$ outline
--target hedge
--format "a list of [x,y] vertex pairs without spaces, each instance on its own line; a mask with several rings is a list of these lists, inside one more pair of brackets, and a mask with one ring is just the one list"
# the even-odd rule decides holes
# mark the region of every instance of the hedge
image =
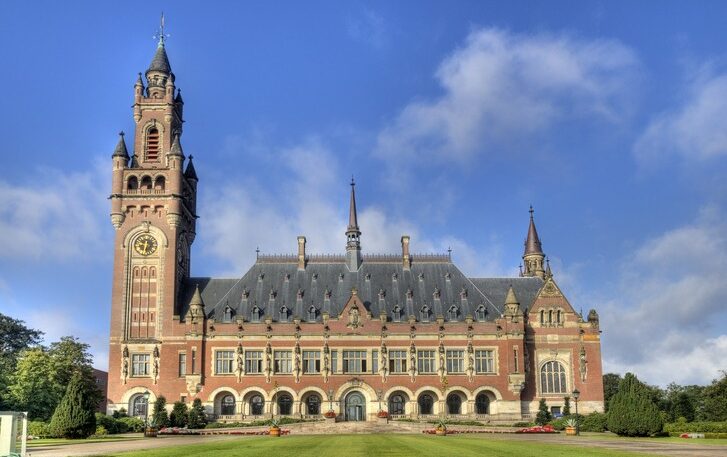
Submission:
[[686,422],[680,421],[677,422],[665,424],[664,431],[670,433],[727,433],[727,421],[723,422],[708,422],[704,421],[700,422]]
[[42,438],[47,438],[52,437],[49,423],[41,421],[29,421],[28,424],[27,432],[29,436],[37,437]]

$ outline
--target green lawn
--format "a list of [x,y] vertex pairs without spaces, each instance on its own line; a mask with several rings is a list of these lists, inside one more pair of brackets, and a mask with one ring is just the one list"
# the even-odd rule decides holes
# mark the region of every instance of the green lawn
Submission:
[[567,456],[590,457],[609,457],[644,456],[644,454],[628,453],[620,451],[565,445],[546,444],[541,442],[509,441],[498,439],[489,439],[483,436],[449,436],[445,437],[410,435],[393,435],[377,434],[372,435],[300,436],[291,436],[278,438],[262,437],[252,437],[193,445],[171,447],[144,451],[113,454],[122,457],[175,457],[181,455],[188,457],[206,457],[211,455],[215,457],[241,457],[266,455],[276,457],[325,457],[329,456],[368,457],[382,456],[393,457],[438,457],[449,456],[466,457],[470,456],[485,457],[560,457]]
[[75,444],[119,441],[138,440],[143,438],[142,434],[140,433],[135,436],[123,435],[125,436],[114,436],[114,435],[98,438],[76,439],[69,439],[55,438],[32,440],[27,443],[28,448],[47,446],[51,445],[56,446]]

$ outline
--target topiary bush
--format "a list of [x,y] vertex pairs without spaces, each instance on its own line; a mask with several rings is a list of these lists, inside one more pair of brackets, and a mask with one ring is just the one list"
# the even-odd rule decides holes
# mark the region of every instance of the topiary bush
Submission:
[[41,421],[29,421],[28,424],[27,432],[29,436],[37,437],[42,438],[47,438],[52,437],[52,435],[49,423]]
[[207,419],[205,411],[200,399],[195,399],[191,407],[188,412],[188,428],[193,429],[201,429],[206,427],[207,423]]
[[627,373],[621,381],[617,392],[610,401],[607,416],[607,429],[621,436],[649,436],[661,432],[664,424],[659,409],[649,395],[644,385],[632,373]]
[[677,421],[677,422],[665,424],[664,431],[668,433],[727,433],[727,422],[709,422],[705,421],[695,422]]
[[184,402],[178,401],[175,402],[171,413],[169,417],[170,421],[170,425],[173,427],[186,427],[188,424],[188,411],[187,406]]
[[67,438],[86,438],[91,435],[96,431],[96,421],[95,412],[96,406],[93,401],[93,397],[79,372],[75,372],[72,377],[68,385],[64,396],[54,413],[50,425],[51,433],[56,436]]
[[151,421],[151,426],[159,428],[169,427],[169,418],[168,414],[166,410],[166,400],[164,396],[159,396],[154,404],[154,406]]
[[552,420],[552,415],[548,409],[545,399],[541,399],[539,403],[539,407],[537,415],[535,420],[536,424],[541,425],[541,426],[546,424]]

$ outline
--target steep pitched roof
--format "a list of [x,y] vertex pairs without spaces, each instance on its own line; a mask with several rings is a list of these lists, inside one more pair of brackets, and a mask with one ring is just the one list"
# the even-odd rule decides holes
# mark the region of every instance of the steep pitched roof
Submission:
[[525,246],[524,255],[533,254],[543,254],[542,246],[538,236],[534,221],[533,213],[534,213],[532,206],[530,208],[530,222],[526,241],[525,242]]
[[153,71],[157,71],[169,74],[171,73],[171,68],[167,54],[164,46],[163,41],[160,41],[150,65],[148,69],[147,68],[147,73]]

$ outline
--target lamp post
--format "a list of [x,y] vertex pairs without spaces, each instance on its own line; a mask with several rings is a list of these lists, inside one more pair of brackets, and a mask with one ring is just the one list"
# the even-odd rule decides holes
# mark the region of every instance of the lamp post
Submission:
[[574,389],[572,393],[575,402],[576,420],[576,435],[579,435],[579,425],[578,406],[578,400],[580,395],[580,391],[578,389]]
[[145,419],[144,436],[147,436],[148,422],[148,409],[149,403],[150,393],[147,389],[143,394],[144,402],[144,413]]

